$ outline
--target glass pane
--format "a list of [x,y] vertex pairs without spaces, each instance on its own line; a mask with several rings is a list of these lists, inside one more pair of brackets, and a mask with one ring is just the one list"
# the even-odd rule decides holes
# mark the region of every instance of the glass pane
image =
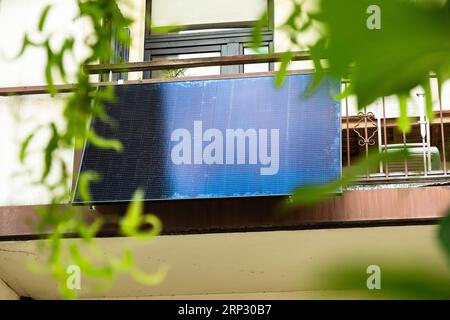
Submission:
[[[188,68],[152,71],[152,78],[161,78],[184,77],[198,76],[213,75],[219,75],[221,70],[220,66],[211,66],[207,67]],[[184,59],[197,58],[216,57],[220,56],[220,52],[209,52],[207,53],[203,53],[181,54],[177,55],[155,56],[152,59],[155,61],[170,59]]]
[[[216,75],[220,75],[221,70],[220,66],[208,66],[210,67],[205,67],[189,68],[185,69],[185,71],[184,75],[187,76],[195,76]],[[182,54],[177,57],[180,59],[201,58],[214,57],[218,57],[220,56],[220,52],[211,52],[209,53],[200,53],[186,54]]]
[[156,27],[173,26],[177,26],[181,25],[188,26],[212,25],[226,23],[246,23],[250,27],[259,19],[263,12],[267,10],[267,0],[191,0],[152,0],[151,17],[152,25]]
[[[182,34],[203,33],[214,32],[239,31],[244,29],[242,28],[211,28],[207,29],[199,29],[185,30],[181,30],[175,33]],[[247,30],[249,29],[245,29],[243,30]]]
[[[255,64],[248,64],[244,65],[244,73],[264,72],[268,72],[269,70],[269,63],[259,63]],[[269,52],[268,47],[262,47],[257,51],[253,50],[255,49],[249,48],[244,48],[244,55],[260,54]]]

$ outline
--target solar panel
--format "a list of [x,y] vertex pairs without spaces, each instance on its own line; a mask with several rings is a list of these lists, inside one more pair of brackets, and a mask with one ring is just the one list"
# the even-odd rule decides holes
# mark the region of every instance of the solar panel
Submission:
[[[124,147],[122,152],[100,149],[89,143],[85,146],[79,171],[93,170],[100,174],[101,179],[90,184],[91,204],[129,201],[137,188],[143,188],[146,200],[187,199],[286,195],[291,193],[297,186],[326,183],[339,177],[341,170],[341,123],[340,104],[331,97],[340,90],[339,82],[328,79],[310,96],[303,95],[312,79],[312,74],[293,74],[287,76],[282,88],[275,88],[272,76],[229,78],[120,85],[115,87],[116,101],[106,105],[107,112],[116,122],[116,126],[111,126],[97,119],[93,120],[91,126],[101,136],[120,140]],[[85,204],[75,192],[74,204]]]

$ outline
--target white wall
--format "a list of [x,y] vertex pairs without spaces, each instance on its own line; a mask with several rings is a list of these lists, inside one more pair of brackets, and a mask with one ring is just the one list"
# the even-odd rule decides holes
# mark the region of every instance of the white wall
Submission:
[[[44,155],[43,150],[50,136],[48,130],[34,131],[39,125],[46,126],[51,122],[55,122],[61,129],[64,125],[61,114],[64,103],[64,97],[51,98],[47,95],[27,95],[29,96],[0,97],[0,146],[3,151],[0,157],[0,205],[21,205],[44,204],[49,203],[50,197],[46,189],[32,183],[38,181],[42,172]],[[19,163],[19,155],[21,143],[30,132],[36,132],[35,137],[29,145],[29,156],[24,166]],[[72,168],[73,158],[73,151],[59,151],[58,155],[64,158],[68,167]],[[53,170],[49,176],[50,182],[58,179],[60,174],[59,170]]]
[[[61,43],[65,36],[70,35],[75,36],[75,55],[74,59],[67,57],[64,64],[69,71],[75,72],[75,62],[81,61],[88,53],[87,48],[84,44],[84,39],[89,33],[91,29],[90,21],[84,19],[73,21],[79,12],[75,0],[1,0],[0,5],[0,28],[1,32],[0,43],[0,87],[32,85],[41,85],[45,83],[44,70],[46,63],[46,56],[44,50],[29,48],[24,56],[18,59],[13,59],[21,48],[23,36],[27,33],[31,34],[35,39],[42,39],[36,31],[41,11],[48,4],[52,4],[52,9],[49,13],[44,31],[44,35],[53,34],[52,43],[56,49]],[[130,51],[130,61],[142,61],[144,53],[145,11],[145,0],[121,0],[118,4],[126,16],[135,20],[130,29],[132,40]]]
[[[351,265],[360,267],[364,274],[367,266],[375,264],[382,267],[382,274],[405,266],[407,270],[414,270],[448,278],[448,262],[436,239],[436,225],[417,226],[280,231],[157,236],[152,242],[120,237],[96,239],[99,250],[108,255],[120,256],[124,248],[131,248],[137,266],[146,273],[154,273],[163,265],[168,266],[168,273],[163,282],[155,286],[141,284],[124,274],[119,275],[111,288],[106,292],[99,292],[94,289],[100,283],[82,275],[80,298],[154,297],[165,298],[176,296],[181,299],[197,297],[202,298],[270,299],[283,298],[289,299],[340,298],[365,298],[371,293],[366,290],[359,293],[330,291],[339,288],[327,281],[329,274],[337,271],[338,267]],[[19,295],[32,297],[36,299],[54,299],[58,297],[55,283],[49,276],[30,272],[25,262],[31,260],[41,265],[45,258],[38,249],[39,241],[0,241],[0,275]],[[88,248],[76,239],[63,239],[61,245],[66,249],[73,243],[78,243],[82,252]]]
[[[89,27],[86,21],[72,22],[77,13],[76,1],[72,0],[2,0],[0,4],[0,30],[2,30],[0,40],[0,87],[45,85],[44,69],[46,64],[46,55],[44,51],[36,48],[31,48],[21,57],[17,59],[12,59],[20,50],[25,33],[29,33],[37,41],[43,40],[36,32],[41,11],[49,3],[54,5],[48,16],[44,33],[53,35],[52,46],[59,46],[66,35],[71,34],[76,36],[75,57],[65,59],[65,65],[71,74],[75,71],[75,62],[84,57],[87,52],[82,40]],[[62,112],[65,101],[64,97],[52,98],[48,95],[33,95],[31,96],[0,97],[0,147],[2,151],[0,158],[0,205],[17,205],[44,204],[50,201],[48,192],[42,187],[32,186],[33,182],[38,180],[43,166],[43,155],[38,153],[45,147],[49,137],[49,132],[43,131],[38,133],[30,146],[30,157],[24,167],[20,165],[18,158],[21,142],[27,135],[35,130],[39,125],[46,125],[52,121],[63,127]],[[66,160],[68,166],[72,167],[73,152],[69,151],[60,155]],[[56,179],[60,173],[53,171],[51,179]]]
[[[139,62],[144,60],[144,44],[146,21],[146,16],[145,18],[146,10],[146,0],[123,0],[118,3],[121,9],[123,14],[127,17],[133,19],[134,23],[130,27],[131,42],[129,54],[129,62]],[[132,72],[128,74],[128,80],[135,80],[142,79],[142,72]]]
[[264,10],[267,6],[267,0],[188,0],[152,0],[152,26],[158,26],[191,25],[236,22],[248,22],[258,20]]
[[0,278],[0,300],[18,300],[19,298],[19,297],[12,289],[7,286],[5,282],[3,282]]
[[[42,49],[29,48],[24,55],[17,59],[13,59],[20,50],[25,33],[30,34],[32,38],[39,41],[43,39],[36,31],[41,12],[47,4],[53,4],[52,9],[49,13],[44,31],[45,35],[52,34],[52,45],[56,48],[60,46],[64,38],[69,35],[75,36],[75,55],[65,60],[65,65],[69,72],[69,81],[74,80],[75,66],[89,53],[84,43],[84,39],[92,29],[89,20],[74,20],[78,13],[76,0],[1,0],[0,8],[0,87],[45,85],[44,69],[46,64],[46,54]],[[39,179],[43,166],[43,149],[46,145],[49,137],[49,131],[39,131],[30,145],[30,155],[24,166],[19,163],[19,155],[21,143],[25,137],[39,126],[45,126],[52,122],[63,128],[64,124],[62,113],[67,95],[52,98],[47,94],[26,96],[0,97],[0,147],[3,152],[0,156],[0,205],[29,205],[50,203],[50,196],[45,188],[32,184]],[[119,3],[123,13],[136,21],[131,27],[132,43],[130,49],[130,61],[142,61],[144,52],[145,12],[145,0],[124,0]],[[73,151],[58,151],[60,156],[65,159],[68,168],[72,168],[73,158]],[[60,172],[54,169],[50,176],[50,180],[58,179]],[[142,73],[132,73],[128,79],[137,79],[142,77]],[[62,81],[56,78],[56,84]]]
[[[307,49],[308,45],[312,45],[318,38],[317,34],[310,32],[304,34],[298,37],[299,46],[292,45],[288,34],[280,28],[286,21],[289,17],[293,9],[293,0],[274,0],[274,22],[275,26],[274,37],[274,48],[275,52],[282,52],[290,50],[294,51]],[[313,65],[312,61],[295,61],[290,64],[290,70],[308,70],[313,69]],[[317,0],[304,0],[304,9],[306,12],[310,12],[314,10],[316,6]]]
[[[82,42],[84,36],[89,29],[88,21],[82,21],[72,22],[78,13],[75,0],[4,0],[0,2],[0,28],[1,32],[0,43],[0,86],[4,86],[42,85],[45,82],[44,69],[46,62],[46,55],[42,50],[36,49],[29,49],[24,56],[16,60],[11,60],[19,51],[22,44],[22,40],[25,33],[30,33],[36,40],[42,40],[36,32],[40,14],[43,9],[47,4],[51,3],[53,7],[48,16],[44,34],[53,34],[53,39],[51,44],[56,47],[60,46],[62,41],[66,35],[71,34],[76,36],[76,42],[75,49],[77,61],[87,54],[85,47]],[[75,66],[69,56],[65,61],[66,68],[73,71]]]

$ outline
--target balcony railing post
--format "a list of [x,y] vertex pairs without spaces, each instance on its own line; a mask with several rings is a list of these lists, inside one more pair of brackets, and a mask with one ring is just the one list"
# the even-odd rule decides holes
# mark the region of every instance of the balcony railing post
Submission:
[[423,163],[424,175],[426,176],[428,175],[427,156],[429,149],[427,151],[429,135],[427,135],[427,126],[425,106],[425,93],[421,91],[419,91],[416,95],[419,101],[418,103],[419,105],[419,122],[418,122],[420,130],[420,134],[422,139],[422,145]]
[[[369,151],[369,145],[367,121],[367,116],[368,116],[367,112],[367,108],[365,105],[364,110],[364,132],[365,144],[365,148],[366,158],[368,157]],[[370,174],[369,169],[367,169],[366,174],[367,178],[370,178]]]
[[440,79],[437,79],[438,83],[438,93],[439,107],[440,121],[441,139],[443,158],[443,165],[444,175],[447,175],[446,151],[445,138],[444,121],[442,105],[442,99],[441,84],[439,80]]
[[[387,130],[386,117],[385,102],[385,98],[383,95],[382,100],[383,118],[383,122],[384,140],[384,152],[387,152]],[[388,177],[389,177],[389,166],[387,160],[385,163],[385,176]]]
[[[351,163],[350,156],[351,155],[350,150],[350,134],[349,115],[348,98],[346,95],[345,99],[346,115],[346,136],[347,156],[347,167],[350,167]],[[345,91],[346,91],[348,86],[347,82],[345,82],[344,85]]]
[[[405,177],[407,177],[409,176],[408,167],[408,160],[406,156],[404,160],[404,165]],[[403,145],[406,150],[407,145],[406,140],[406,134],[404,130],[402,130]]]
[[[376,102],[377,110],[376,116],[378,131],[377,129],[378,146],[378,150],[380,154],[382,151],[382,141],[381,122],[381,111],[380,102],[378,99]],[[384,162],[380,161],[379,166],[379,172],[382,173],[383,173],[383,163]]]

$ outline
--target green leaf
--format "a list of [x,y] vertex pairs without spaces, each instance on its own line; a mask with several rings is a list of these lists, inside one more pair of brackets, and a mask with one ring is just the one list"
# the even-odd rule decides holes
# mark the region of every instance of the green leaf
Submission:
[[325,49],[326,43],[326,39],[321,39],[311,48],[310,53],[314,63],[315,71],[313,77],[313,79],[308,87],[305,95],[308,97],[312,95],[315,90],[319,87],[323,80],[325,76],[325,71],[322,65],[322,59],[323,53]]
[[276,74],[275,79],[275,83],[276,87],[280,87],[283,83],[286,75],[288,66],[292,59],[293,55],[291,51],[288,51],[283,53],[281,57],[281,61],[279,69]]
[[141,189],[137,189],[134,194],[132,200],[124,217],[121,219],[120,224],[121,232],[125,235],[131,235],[135,233],[138,229],[142,222],[143,201],[144,193]]
[[28,135],[22,143],[21,146],[19,158],[21,163],[24,163],[26,156],[28,148],[29,145],[34,136],[34,133],[32,133]]
[[438,234],[438,239],[446,255],[450,263],[450,210],[449,210],[446,215],[441,221],[439,225]]
[[[120,222],[120,229],[122,234],[126,236],[134,237],[143,239],[147,239],[153,237],[157,235],[161,232],[162,226],[160,219],[154,215],[148,214],[143,215],[143,204],[144,192],[139,188],[134,194],[131,202],[125,215]],[[151,226],[151,229],[147,231],[139,231],[144,226]]]
[[123,251],[123,255],[121,260],[113,259],[111,263],[112,266],[114,270],[122,272],[128,271],[132,269],[133,267],[134,261],[133,254],[130,249],[126,249]]
[[44,44],[44,46],[47,52],[47,63],[45,69],[45,75],[47,86],[47,91],[53,96],[57,93],[57,89],[54,83],[53,76],[53,69],[54,65],[57,65],[57,57],[53,52],[50,45],[50,41],[51,40],[47,39]]
[[98,173],[94,171],[82,171],[78,179],[78,194],[82,201],[86,202],[90,202],[91,197],[90,196],[90,187],[89,187],[91,182],[99,181],[100,177]]
[[148,274],[143,272],[139,269],[135,267],[135,268],[132,269],[130,273],[133,278],[139,282],[143,284],[150,285],[155,285],[161,283],[165,277],[167,273],[167,267],[163,266],[164,267],[161,267],[159,271],[154,274]]
[[98,135],[93,131],[89,130],[87,134],[87,138],[91,143],[97,147],[105,149],[112,149],[120,153],[123,149],[122,143],[119,140],[115,139],[107,139],[102,137]]
[[381,290],[368,290],[367,285],[367,281],[370,274],[367,273],[368,264],[366,260],[351,260],[347,259],[346,261],[333,261],[329,264],[334,267],[325,269],[321,268],[317,275],[323,282],[326,290],[340,291],[344,292],[348,290],[357,290],[364,294],[364,299],[450,299],[450,280],[448,271],[438,271],[426,265],[421,265],[420,262],[415,264],[405,264],[390,260],[382,260],[378,259],[376,263],[380,268],[381,274]]
[[423,86],[425,93],[425,102],[427,119],[429,122],[433,121],[434,117],[433,107],[432,94],[430,82],[429,80],[424,82]]
[[33,46],[35,47],[39,45],[38,44],[30,40],[27,34],[26,34],[23,39],[21,48],[17,54],[14,58],[16,59],[23,55],[25,51],[28,47]]
[[154,26],[151,28],[152,34],[158,35],[162,35],[170,33],[178,32],[183,30],[186,28],[183,26],[162,26],[154,27]]
[[408,95],[401,94],[399,95],[398,96],[399,104],[400,114],[399,118],[397,120],[397,124],[401,131],[405,133],[407,133],[411,131],[410,119],[408,118],[407,107]]
[[[309,16],[321,26],[322,31],[319,40],[326,42],[326,48],[320,58],[327,59],[329,63],[329,73],[339,79],[345,78],[350,80],[360,108],[371,104],[379,98],[409,92],[418,85],[422,85],[428,80],[431,72],[445,75],[446,79],[450,74],[450,55],[448,30],[450,30],[450,19],[448,19],[448,0],[446,7],[429,7],[420,6],[412,1],[384,0],[323,0],[319,2],[316,14]],[[372,29],[367,26],[368,15],[366,10],[370,5],[377,5],[381,10],[381,29]],[[295,18],[291,17],[286,26],[295,26]],[[404,129],[409,128],[404,117],[401,123]],[[429,104],[428,110],[429,116],[432,117]],[[298,33],[290,36],[290,38],[297,37]],[[311,52],[313,59],[316,54]]]
[[59,73],[61,77],[64,82],[67,82],[66,75],[66,71],[65,66],[64,59],[66,52],[67,52],[73,49],[74,41],[73,37],[68,37],[64,42],[59,52],[54,54],[53,61],[53,63],[59,72]]
[[81,236],[88,242],[92,242],[93,239],[97,234],[100,230],[103,225],[103,220],[99,218],[97,218],[89,225],[85,225],[84,221],[82,221],[78,227],[78,231]]
[[311,185],[298,188],[291,197],[291,204],[296,205],[312,205],[339,192],[341,188],[343,188],[349,185],[359,177],[364,174],[369,170],[378,166],[380,162],[390,161],[400,159],[405,159],[409,154],[406,149],[401,149],[399,150],[395,150],[391,152],[371,153],[366,157],[363,158],[349,168],[343,171],[341,178],[326,184],[320,185]]
[[256,51],[262,47],[263,38],[262,34],[263,28],[267,27],[268,25],[268,14],[266,10],[255,23],[253,28],[252,31],[252,42],[250,43],[250,47]]
[[39,20],[38,27],[39,32],[42,32],[47,18],[48,14],[52,7],[52,5],[50,4],[46,6],[42,12]]
[[44,170],[40,181],[44,181],[47,177],[51,169],[53,162],[53,158],[54,152],[58,149],[59,134],[55,124],[51,123],[50,127],[51,131],[51,137],[45,149],[44,162]]
[[288,18],[285,22],[284,25],[285,25],[291,28],[289,29],[295,30],[299,29],[297,23],[298,19],[302,13],[302,9],[301,4],[296,2],[292,2],[293,8]]
[[73,243],[70,247],[70,251],[71,257],[75,263],[75,264],[79,266],[83,274],[85,274],[94,277],[111,279],[114,277],[114,273],[111,267],[107,265],[98,267],[94,266],[92,262],[87,258],[83,257],[81,253],[77,244]]

